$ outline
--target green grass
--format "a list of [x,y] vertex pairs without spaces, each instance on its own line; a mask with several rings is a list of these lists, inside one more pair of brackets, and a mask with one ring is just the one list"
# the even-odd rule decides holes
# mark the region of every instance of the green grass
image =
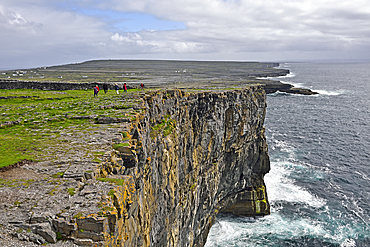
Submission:
[[102,162],[101,157],[102,156],[104,155],[104,152],[96,152],[93,154],[94,158],[93,161],[96,162],[101,163]]
[[82,217],[83,217],[83,213],[81,212],[77,213],[77,214],[73,216],[73,219],[78,219]]
[[123,137],[123,138],[127,138],[128,137],[128,133],[124,131],[125,132],[121,132]]
[[120,143],[118,144],[113,144],[113,148],[117,150],[118,148],[123,147],[128,147],[131,145],[128,143]]
[[41,126],[38,124],[25,124],[15,125],[10,127],[0,128],[0,167],[11,165],[25,159],[32,160],[37,160],[37,156],[42,153],[45,148],[58,145],[58,142],[63,142],[63,140],[58,140],[54,137],[58,137],[53,132],[70,126],[83,124],[86,121],[74,121],[68,120],[62,121],[63,120],[47,123]]
[[[74,131],[87,130],[91,127],[98,126],[93,119],[85,119],[80,117],[106,116],[120,118],[125,118],[130,112],[141,112],[132,109],[140,100],[129,98],[122,99],[122,95],[117,95],[112,89],[108,93],[100,92],[99,96],[94,98],[92,90],[49,91],[24,89],[18,89],[16,90],[0,90],[0,97],[14,97],[6,99],[0,99],[0,129],[0,167],[11,165],[25,159],[38,161],[47,158],[43,152],[46,148],[56,146],[63,143],[68,143],[68,140],[63,140],[60,132],[71,127]],[[8,123],[16,121],[16,124],[8,125]],[[137,90],[130,90],[129,95]]]
[[72,196],[76,194],[75,188],[68,188],[67,191],[68,192],[70,196]]
[[14,203],[14,205],[18,207],[19,206],[23,203],[19,201],[17,199]]
[[116,185],[119,185],[120,186],[124,184],[125,180],[123,179],[107,178],[98,178],[96,179],[102,182],[107,182],[112,183]]
[[63,237],[61,233],[60,232],[56,232],[56,237],[57,241],[59,241],[63,239]]
[[22,186],[29,187],[31,183],[35,182],[35,180],[31,179],[27,180],[21,179],[10,179],[12,180],[4,179],[0,179],[0,188],[5,186],[10,187],[17,187]]
[[107,206],[104,207],[100,210],[105,211],[114,211],[115,209],[115,208]]
[[108,192],[108,196],[111,196],[109,197],[114,198],[114,195],[115,191],[116,190],[112,189]]
[[163,117],[165,118],[161,121],[162,122],[151,127],[151,131],[150,135],[153,140],[159,133],[163,132],[163,135],[166,136],[172,133],[172,132],[176,127],[176,120],[170,118],[170,115],[167,115]]
[[25,159],[31,160],[34,158],[32,154],[32,149],[36,149],[40,146],[35,145],[35,141],[28,139],[24,137],[11,136],[13,135],[8,133],[3,134],[0,128],[0,167],[4,167],[18,162]]
[[52,175],[53,178],[58,178],[63,177],[64,173],[65,172],[59,172],[57,173]]
[[192,190],[194,190],[196,186],[196,184],[192,184],[190,188]]

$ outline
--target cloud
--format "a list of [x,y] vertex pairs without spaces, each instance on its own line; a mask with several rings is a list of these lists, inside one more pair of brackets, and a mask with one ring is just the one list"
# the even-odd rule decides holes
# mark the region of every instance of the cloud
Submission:
[[[6,56],[13,58],[13,64],[24,63],[24,57],[30,63],[52,63],[70,62],[98,58],[116,58],[137,57],[204,59],[270,60],[334,57],[365,57],[369,56],[370,18],[370,6],[363,0],[324,1],[312,0],[293,1],[287,0],[266,0],[262,1],[248,0],[115,0],[106,1],[86,0],[57,0],[53,1],[43,0],[3,0],[0,4],[0,31],[5,38],[0,39],[0,51]],[[0,63],[0,67],[7,66]]]
[[182,35],[175,35],[183,32],[181,31],[174,32],[170,31],[163,31],[159,32],[151,31],[142,31],[138,33],[126,33],[125,35],[121,35],[116,33],[110,37],[112,41],[116,42],[116,47],[115,52],[125,54],[125,53],[146,54],[153,54],[164,53],[177,54],[190,53],[207,52],[207,48],[205,48],[200,42],[185,41],[178,37]]
[[[367,39],[362,41],[358,37],[368,35],[369,28],[367,24],[370,17],[368,8],[361,8],[367,6],[366,1],[310,1],[306,0],[300,1],[273,0],[263,1],[221,1],[210,0],[196,1],[192,0],[176,1],[160,1],[139,0],[135,1],[111,1],[111,7],[121,11],[137,11],[149,13],[162,18],[185,23],[188,32],[182,32],[185,38],[197,37],[210,42],[224,40],[225,42],[238,43],[242,46],[242,40],[253,50],[251,43],[259,44],[264,43],[270,46],[272,41],[283,43],[277,47],[287,49],[303,39],[312,46],[313,42],[319,49],[327,47],[327,42],[335,42],[335,47],[344,47],[355,40],[365,43]],[[305,50],[303,43],[301,48]],[[242,49],[247,50],[246,45]]]
[[100,56],[103,49],[105,49],[106,42],[109,38],[111,33],[105,30],[106,25],[99,20],[91,17],[76,14],[72,12],[41,6],[24,6],[24,8],[13,7],[9,8],[0,5],[0,31],[2,34],[0,41],[0,50],[3,57],[8,59],[0,63],[0,67],[4,68],[17,66],[37,66],[53,64],[61,62],[79,61],[85,57],[90,57],[95,55]]
[[28,21],[19,13],[17,13],[9,9],[3,8],[5,7],[0,6],[0,25],[1,29],[5,32],[16,31],[26,32],[33,33],[38,33],[42,28],[42,24]]

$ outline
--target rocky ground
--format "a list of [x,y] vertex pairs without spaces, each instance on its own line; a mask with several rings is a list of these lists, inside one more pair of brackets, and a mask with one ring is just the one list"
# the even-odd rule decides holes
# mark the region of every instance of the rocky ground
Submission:
[[[38,162],[25,160],[14,165],[0,168],[0,245],[5,247],[10,246],[35,246],[39,245],[56,246],[93,246],[91,239],[95,239],[95,244],[104,238],[95,232],[101,232],[100,225],[100,218],[104,218],[112,203],[109,194],[116,184],[97,179],[97,169],[117,151],[113,148],[113,144],[124,143],[123,133],[129,132],[130,118],[113,118],[106,116],[90,116],[74,115],[73,119],[84,118],[91,119],[94,123],[90,124],[82,131],[81,126],[73,124],[58,130],[54,138],[57,144],[46,147],[37,156]],[[137,101],[137,94],[122,96],[126,105],[132,97],[133,102]],[[92,214],[96,214],[96,222],[84,222],[83,217]],[[131,108],[121,110],[134,113],[134,109],[140,109],[140,104],[131,104]],[[33,131],[51,132],[48,128],[39,129],[39,123],[35,123]],[[67,240],[63,237],[67,235],[71,236]],[[103,104],[104,108],[110,104]]]
[[[54,161],[32,162],[23,161],[20,167],[16,167],[0,172],[0,239],[2,246],[34,246],[38,244],[55,243],[49,246],[75,246],[73,241],[56,241],[60,239],[50,227],[60,224],[64,224],[65,220],[77,219],[79,214],[87,214],[100,211],[99,205],[109,202],[107,195],[112,188],[112,184],[94,179],[94,171],[99,164],[84,157],[87,151],[105,153],[101,159],[113,153],[112,143],[122,141],[122,131],[127,131],[128,123],[121,124],[102,124],[98,126],[97,131],[88,134],[74,133],[73,129],[65,133],[70,141],[69,145],[77,152],[66,152],[56,155]],[[71,225],[59,227],[65,231],[75,226]],[[74,241],[80,245],[79,240]]]

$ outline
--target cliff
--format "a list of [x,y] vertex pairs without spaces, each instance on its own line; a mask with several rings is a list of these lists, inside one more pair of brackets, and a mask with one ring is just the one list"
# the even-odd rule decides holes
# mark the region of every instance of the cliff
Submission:
[[251,87],[241,91],[229,91],[218,93],[211,92],[194,94],[188,94],[178,90],[173,90],[155,93],[144,98],[145,111],[132,125],[130,140],[130,148],[124,147],[103,164],[97,173],[105,177],[112,171],[117,171],[122,163],[126,168],[124,174],[125,185],[117,188],[112,202],[117,210],[111,230],[110,238],[105,242],[110,246],[204,246],[208,233],[218,212],[227,212],[239,215],[253,216],[270,214],[263,177],[270,169],[263,126],[266,107],[265,94],[261,87]]
[[[204,246],[208,233],[219,212],[231,213],[237,215],[256,216],[269,214],[270,209],[263,178],[270,169],[269,160],[263,126],[266,108],[266,96],[262,86],[252,86],[242,90],[232,91],[188,93],[180,90],[166,90],[137,95],[122,95],[122,100],[128,102],[133,96],[140,105],[133,105],[136,116],[131,115],[129,120],[104,127],[99,127],[99,131],[89,131],[83,139],[71,139],[71,146],[77,151],[88,144],[95,143],[99,149],[105,149],[101,164],[76,157],[66,157],[62,160],[38,162],[27,164],[25,170],[17,170],[12,176],[18,179],[0,180],[1,207],[0,218],[4,227],[0,229],[0,237],[10,235],[21,241],[18,245],[27,246],[26,241],[42,244],[47,242],[54,243],[62,239],[81,246]],[[22,173],[28,175],[27,179],[21,179]],[[74,136],[67,132],[68,139]],[[98,124],[105,125],[104,121]]]

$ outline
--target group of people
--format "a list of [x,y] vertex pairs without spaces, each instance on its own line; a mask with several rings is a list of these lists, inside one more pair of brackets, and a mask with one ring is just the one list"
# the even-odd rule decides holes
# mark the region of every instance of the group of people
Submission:
[[[98,94],[100,90],[97,84],[94,88],[94,97],[98,96]],[[108,91],[108,84],[104,83],[103,85],[103,89],[105,93],[105,95]],[[118,84],[115,84],[115,89],[117,94],[119,94],[119,88]],[[127,86],[125,82],[123,86],[124,92],[127,92]],[[142,82],[140,85],[141,89],[144,89],[144,85]]]

